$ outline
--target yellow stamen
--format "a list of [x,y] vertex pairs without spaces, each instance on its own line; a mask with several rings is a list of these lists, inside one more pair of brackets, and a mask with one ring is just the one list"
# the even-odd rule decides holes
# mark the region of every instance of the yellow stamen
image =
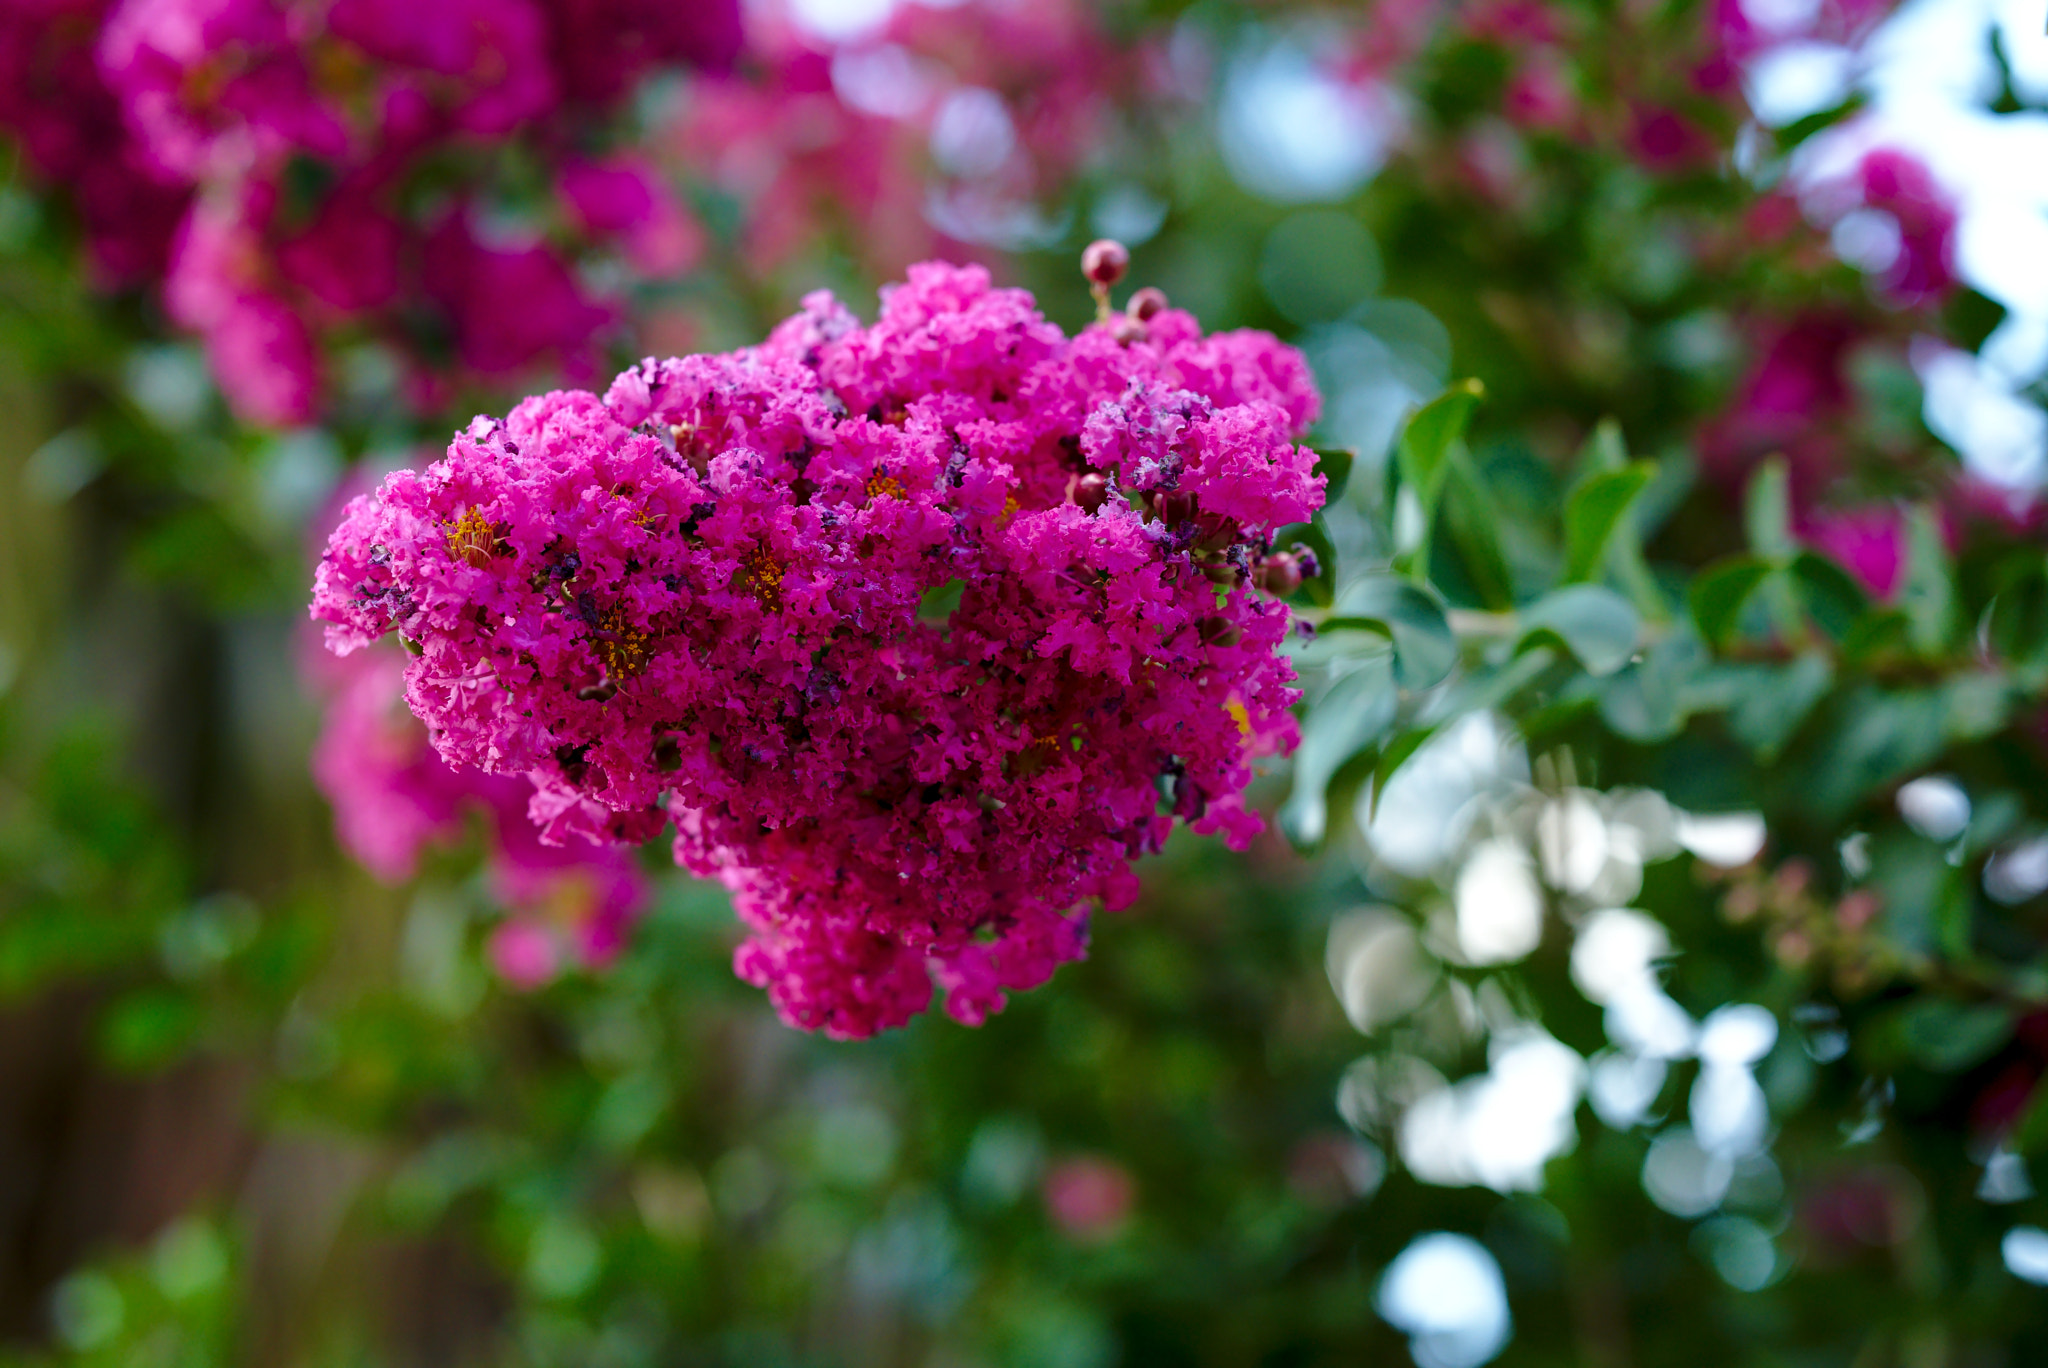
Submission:
[[770,612],[779,611],[782,601],[781,587],[785,569],[765,547],[757,547],[746,555],[742,563],[742,573],[750,588]]
[[627,625],[621,608],[613,607],[600,612],[599,623],[602,634],[596,644],[608,677],[615,680],[633,677],[644,669],[649,655],[647,635]]
[[488,568],[494,554],[497,538],[493,529],[476,506],[471,506],[456,520],[447,524],[446,542],[450,556],[479,569]]

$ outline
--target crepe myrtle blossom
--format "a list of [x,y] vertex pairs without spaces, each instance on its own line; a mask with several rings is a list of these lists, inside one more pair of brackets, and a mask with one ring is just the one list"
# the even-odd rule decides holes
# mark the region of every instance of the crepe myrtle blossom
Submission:
[[[642,280],[689,270],[701,251],[701,231],[673,184],[644,159],[614,150],[632,139],[633,89],[658,69],[726,69],[742,42],[738,0],[447,0],[426,6],[382,0],[19,0],[0,9],[0,124],[21,144],[34,179],[64,189],[77,208],[97,277],[106,286],[160,285],[168,315],[204,343],[213,372],[237,417],[282,427],[317,419],[329,397],[328,351],[374,340],[399,360],[413,408],[437,408],[459,377],[499,380],[543,364],[581,380],[594,375],[597,344],[621,311],[586,282],[582,266],[615,254]],[[501,211],[533,173],[552,190],[515,221]]]
[[400,472],[349,505],[319,567],[312,610],[334,651],[348,654],[396,630],[411,646],[406,696],[448,762],[533,781],[532,816],[550,840],[644,841],[673,819],[677,861],[728,886],[751,932],[734,961],[793,1025],[856,1038],[902,1023],[927,1006],[935,980],[952,1015],[971,1025],[1084,951],[1087,905],[1126,906],[1137,890],[1131,860],[1159,848],[1176,819],[1242,848],[1263,826],[1242,800],[1256,760],[1295,743],[1293,671],[1274,651],[1293,626],[1287,606],[1260,592],[1276,531],[1313,515],[1325,486],[1301,437],[1320,404],[1303,357],[1263,332],[1202,333],[1195,319],[1156,300],[1067,338],[1022,290],[994,289],[984,269],[926,263],[886,292],[870,327],[820,292],[755,348],[640,363],[602,395],[560,391],[525,400],[503,420],[477,418],[424,473]]
[[598,969],[616,957],[648,891],[628,849],[578,838],[546,845],[527,814],[534,787],[525,778],[451,766],[430,746],[426,730],[404,705],[404,652],[382,644],[339,660],[309,661],[307,673],[325,697],[325,720],[312,754],[312,777],[333,808],[337,836],[344,848],[374,876],[390,884],[411,879],[426,848],[457,843],[472,818],[481,818],[486,829],[486,875],[491,895],[507,913],[490,938],[491,959],[509,984],[536,988],[570,966]]

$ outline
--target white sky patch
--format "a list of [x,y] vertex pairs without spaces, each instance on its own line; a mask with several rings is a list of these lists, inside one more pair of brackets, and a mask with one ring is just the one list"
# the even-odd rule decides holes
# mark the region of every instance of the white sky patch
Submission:
[[2048,1232],[2033,1226],[2018,1226],[2008,1231],[2001,1244],[2001,1253],[2009,1271],[2015,1276],[2032,1283],[2048,1285]]
[[1261,196],[1281,203],[1324,202],[1344,199],[1364,185],[1382,166],[1400,122],[1384,92],[1342,81],[1318,64],[1306,43],[1289,37],[1236,57],[1226,75],[1218,112],[1220,145],[1227,166],[1242,186]]
[[933,96],[933,83],[926,68],[905,49],[896,43],[843,48],[832,57],[831,74],[835,92],[848,106],[887,118],[904,119],[919,113]]
[[1745,93],[1755,118],[1767,127],[1778,128],[1839,105],[1852,90],[1856,56],[1849,48],[1817,42],[1795,41],[1779,45],[1757,59],[1745,74]]
[[1501,1271],[1493,1256],[1471,1237],[1445,1232],[1420,1235],[1389,1265],[1376,1290],[1375,1305],[1381,1317],[1411,1336],[1410,1350],[1419,1368],[1476,1368],[1495,1357],[1510,1339],[1512,1324]]
[[869,34],[886,24],[895,7],[895,0],[789,0],[789,15],[799,28],[816,37],[831,42],[846,42]]
[[[1996,115],[1987,106],[1999,87],[1989,36],[1996,27],[2020,98],[2048,104],[2048,44],[2038,0],[1910,0],[1863,45],[1857,82],[1871,97],[1866,113],[1817,137],[1795,157],[1794,179],[1813,180],[1843,173],[1869,148],[1894,145],[1921,158],[1957,204],[1956,269],[1963,281],[2010,311],[1981,360],[1934,344],[1916,349],[1929,427],[1981,477],[2007,489],[2038,489],[2048,482],[2048,416],[2021,391],[2048,371],[2048,115],[2032,110]],[[1868,269],[1883,245],[1870,225],[1858,225],[1836,244],[1846,258]],[[1766,92],[1791,104],[1797,82],[1786,77],[1786,93]],[[1756,0],[1765,6],[1800,0]]]

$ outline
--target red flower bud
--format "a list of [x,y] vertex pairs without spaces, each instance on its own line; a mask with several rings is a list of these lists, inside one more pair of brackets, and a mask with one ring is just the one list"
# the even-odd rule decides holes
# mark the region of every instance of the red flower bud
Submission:
[[1295,557],[1286,552],[1263,558],[1254,576],[1259,587],[1276,597],[1285,598],[1299,589],[1302,582],[1301,568]]
[[1116,285],[1128,271],[1129,255],[1127,248],[1119,242],[1108,239],[1100,239],[1088,245],[1082,255],[1082,268],[1084,275],[1092,284],[1105,287]]

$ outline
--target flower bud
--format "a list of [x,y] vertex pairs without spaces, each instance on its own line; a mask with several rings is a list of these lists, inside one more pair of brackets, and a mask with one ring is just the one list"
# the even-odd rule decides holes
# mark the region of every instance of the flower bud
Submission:
[[1168,307],[1169,302],[1165,293],[1157,287],[1147,286],[1135,291],[1127,303],[1126,310],[1128,316],[1141,322],[1148,321]]
[[1255,572],[1255,581],[1261,589],[1276,597],[1285,598],[1298,590],[1303,582],[1300,564],[1293,555],[1284,552],[1263,558]]
[[1226,647],[1237,644],[1243,635],[1237,624],[1222,616],[1213,616],[1203,619],[1198,626],[1199,637],[1205,644]]
[[1197,500],[1193,494],[1177,490],[1159,492],[1155,497],[1155,506],[1162,520],[1170,526],[1175,526],[1193,519],[1197,511]]
[[1124,245],[1112,239],[1100,239],[1088,245],[1082,255],[1082,268],[1084,275],[1091,284],[1104,287],[1112,286],[1122,280],[1129,266],[1129,253]]
[[1073,502],[1085,511],[1092,514],[1101,508],[1107,501],[1109,493],[1108,479],[1099,473],[1090,472],[1075,478],[1072,489]]
[[1128,346],[1135,342],[1146,340],[1148,330],[1144,323],[1126,314],[1114,315],[1109,323],[1110,333],[1113,339],[1122,346]]

